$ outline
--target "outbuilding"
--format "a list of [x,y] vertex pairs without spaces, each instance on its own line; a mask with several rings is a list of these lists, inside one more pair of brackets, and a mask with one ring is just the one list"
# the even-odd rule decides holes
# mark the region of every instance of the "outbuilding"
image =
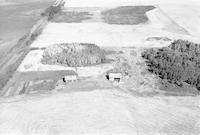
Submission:
[[107,74],[106,77],[108,80],[113,81],[120,82],[120,80],[121,80],[123,76],[121,72],[111,72]]
[[77,79],[77,75],[67,75],[63,77],[63,81],[66,82],[75,82]]

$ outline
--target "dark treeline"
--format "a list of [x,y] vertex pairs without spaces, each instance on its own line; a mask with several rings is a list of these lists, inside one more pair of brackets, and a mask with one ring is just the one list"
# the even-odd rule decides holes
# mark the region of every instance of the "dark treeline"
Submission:
[[199,91],[200,89],[200,44],[193,43],[185,40],[176,40],[170,44],[168,47],[164,47],[159,49],[149,49],[145,51],[142,53],[142,57],[148,60],[147,63],[148,63],[149,71],[156,74],[157,76],[158,74],[160,78],[168,80],[171,83],[175,84],[179,86],[182,86],[183,82],[184,82],[196,87]]

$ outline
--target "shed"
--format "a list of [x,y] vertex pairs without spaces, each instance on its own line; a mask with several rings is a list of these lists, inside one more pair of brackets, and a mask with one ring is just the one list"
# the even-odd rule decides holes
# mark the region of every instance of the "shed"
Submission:
[[111,81],[115,81],[120,82],[120,81],[122,77],[122,73],[120,72],[112,72],[107,74],[107,79]]
[[63,81],[66,82],[75,82],[77,79],[77,75],[66,75],[65,77],[64,75]]

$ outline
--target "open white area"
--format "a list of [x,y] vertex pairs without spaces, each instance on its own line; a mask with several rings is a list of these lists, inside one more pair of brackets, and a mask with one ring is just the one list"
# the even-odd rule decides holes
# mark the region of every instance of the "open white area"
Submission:
[[47,71],[54,70],[52,71],[57,70],[74,70],[74,68],[61,66],[57,65],[46,65],[45,63],[45,65],[41,63],[41,58],[42,60],[44,50],[34,50],[30,52],[26,55],[26,56],[24,60],[22,62],[20,66],[19,66],[17,71],[21,72],[36,71]]
[[197,1],[196,3],[188,2],[191,4],[184,5],[180,4],[175,5],[171,4],[165,5],[160,5],[160,8],[172,19],[178,24],[186,29],[191,35],[195,36],[199,36],[200,32],[200,26],[199,28],[200,20],[200,4],[199,6],[200,0],[197,4]]
[[111,64],[101,64],[99,65],[93,66],[81,67],[77,67],[76,70],[77,74],[81,77],[89,77],[101,75],[105,73],[107,71],[114,68]]
[[[64,43],[81,42],[86,43],[92,43],[96,44],[101,47],[113,46],[120,47],[130,46],[145,47],[149,47],[148,44],[144,44],[145,39],[149,37],[167,37],[173,40],[181,38],[196,42],[199,42],[198,31],[200,34],[200,28],[196,25],[198,25],[200,21],[198,13],[194,15],[194,10],[190,10],[191,6],[186,6],[190,8],[184,9],[185,6],[181,5],[177,6],[178,8],[177,10],[175,6],[168,5],[170,4],[165,4],[158,7],[146,13],[149,19],[148,23],[144,24],[136,25],[120,25],[108,24],[101,22],[94,22],[90,23],[86,22],[82,23],[49,23],[45,28],[42,33],[33,43],[30,47],[44,48],[48,46],[53,44]],[[191,20],[187,21],[190,15],[191,13]],[[160,43],[154,46],[162,46]],[[183,15],[186,14],[186,16]]]
[[146,38],[154,36],[165,36],[174,39],[174,38],[178,38],[183,36],[185,35],[180,35],[162,30],[159,26],[153,25],[139,25],[135,26],[131,25],[112,25],[104,23],[49,23],[45,28],[42,34],[36,39],[30,47],[43,48],[53,44],[64,43],[71,43],[76,42],[81,43],[79,42],[86,43],[93,43],[101,47],[113,46],[117,47],[136,46],[141,47],[143,46],[143,42]]
[[[200,135],[200,97],[171,97],[167,96],[153,97],[140,97],[129,92],[125,93],[120,88],[112,89],[101,89],[78,91],[73,91],[68,92],[64,89],[58,92],[52,91],[44,95],[26,95],[8,98],[0,98],[0,135],[83,135],[117,135],[121,134],[132,135]],[[171,39],[185,39],[199,43],[200,26],[198,26],[200,23],[200,1],[198,0],[66,0],[65,7],[105,7],[114,6],[147,5],[158,5],[165,14],[164,17],[158,8],[147,13],[150,21],[146,24],[138,25],[111,25],[103,23],[49,23],[45,28],[41,35],[35,40],[31,46],[33,48],[45,48],[51,44],[78,42],[94,43],[101,47],[129,47],[133,46],[138,47],[158,47],[167,46],[169,43],[145,41],[148,37],[167,37]],[[34,50],[29,52],[17,70],[18,72],[41,71],[73,70],[77,72],[79,76],[85,77],[99,75],[113,67],[108,64],[103,64],[94,66],[73,68],[56,65],[45,65],[40,62],[43,54],[43,50]],[[179,33],[180,27],[186,29],[192,36]],[[11,0],[0,0],[0,5],[10,4]],[[137,91],[138,87],[132,87]]]
[[127,6],[146,5],[153,5],[159,7],[172,19],[179,25],[183,27],[190,33],[193,35],[198,36],[200,33],[200,29],[198,26],[198,25],[200,22],[200,7],[200,1],[198,0],[105,0],[107,1],[101,0],[66,0],[65,8],[66,7],[108,7],[123,6]]
[[52,65],[42,64],[41,62],[41,58],[42,60],[44,50],[33,50],[27,54],[25,58],[22,62],[20,66],[18,67],[17,71],[20,72],[40,71],[51,71],[68,70],[72,70],[76,72],[77,72],[78,76],[81,77],[85,77],[96,76],[100,75],[113,68],[114,67],[110,64],[101,64],[92,66],[78,67],[69,67],[58,65]]
[[141,5],[151,5],[168,4],[188,4],[200,4],[199,0],[105,0],[107,1],[103,0],[65,0],[66,2],[65,7],[99,7],[99,6],[103,7],[116,6],[120,6]]
[[180,135],[199,135],[200,131],[200,110],[198,107],[199,98],[189,97],[179,98],[181,97],[149,97],[151,98],[134,97],[119,91],[110,89],[104,90],[97,90],[92,91],[63,93],[56,93],[44,96],[41,95],[33,97],[29,96],[22,98],[14,99],[0,100],[0,134],[27,135],[27,134],[36,135],[52,135],[56,134],[63,135],[67,134],[70,135],[114,135],[118,134],[135,135],[173,135],[171,134]]
[[[8,98],[0,98],[0,135],[78,135],[166,135],[200,135],[200,97],[181,97],[177,96],[173,97],[165,96],[155,97],[140,97],[117,87],[113,87],[113,89],[99,89],[98,87],[93,90],[82,90],[82,85],[80,85],[82,91],[73,91],[73,88],[69,93],[66,88],[58,92],[52,91],[43,95],[36,94],[34,95],[26,95]],[[147,15],[150,20],[147,25],[111,25],[103,23],[49,23],[45,28],[41,35],[34,41],[31,47],[38,48],[45,48],[51,44],[78,42],[87,42],[96,44],[101,47],[123,47],[127,46],[144,47],[158,47],[167,46],[169,43],[159,43],[155,41],[144,41],[149,37],[167,37],[173,40],[179,38],[186,39],[190,41],[199,42],[199,38],[189,36],[189,35],[178,34],[177,30],[178,26],[183,27],[193,35],[198,35],[199,31],[198,25],[199,19],[195,11],[200,11],[195,8],[191,11],[188,5],[184,10],[183,5],[191,4],[196,5],[200,2],[197,0],[110,0],[66,0],[66,7],[88,7],[128,5],[151,4],[151,5],[158,4],[168,17],[176,22],[177,26],[169,19],[165,20],[158,9],[148,12]],[[41,61],[43,50],[30,51],[19,67],[17,71],[21,72],[57,70],[75,70],[79,76],[85,77],[101,74],[113,66],[108,64],[86,67],[74,68],[55,65],[43,65]],[[139,91],[138,87],[134,86],[132,90]],[[170,3],[175,6],[165,6]]]

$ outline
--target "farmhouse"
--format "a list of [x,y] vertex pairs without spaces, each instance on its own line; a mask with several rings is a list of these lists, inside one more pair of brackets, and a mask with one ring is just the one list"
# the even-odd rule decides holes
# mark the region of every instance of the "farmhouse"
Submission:
[[67,75],[63,77],[63,81],[66,82],[75,82],[77,79],[77,75]]
[[106,76],[108,80],[113,81],[120,82],[120,81],[122,78],[122,73],[120,72],[111,72],[106,75]]

